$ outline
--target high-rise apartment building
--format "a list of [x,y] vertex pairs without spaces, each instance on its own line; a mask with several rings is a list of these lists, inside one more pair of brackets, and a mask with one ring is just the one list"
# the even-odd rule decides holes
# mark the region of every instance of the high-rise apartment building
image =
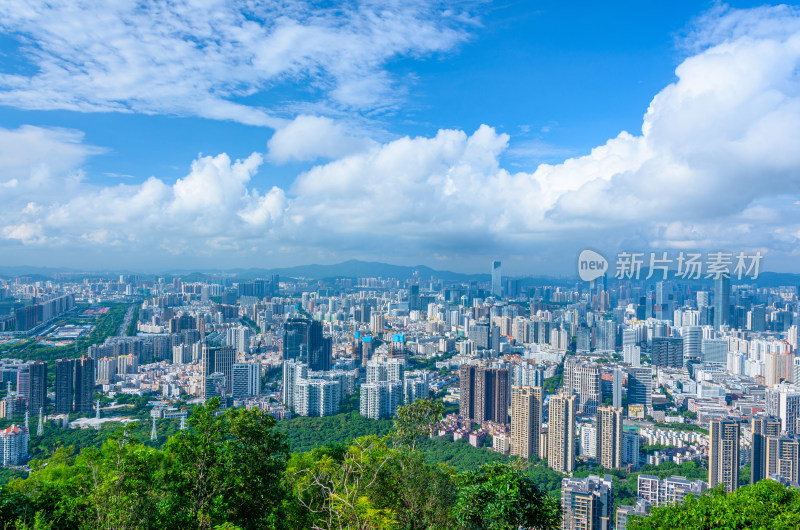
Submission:
[[791,483],[796,483],[800,482],[800,436],[796,435],[792,436],[766,436],[764,449],[765,456],[764,463],[765,473],[767,477],[778,477]]
[[75,370],[74,381],[75,394],[74,395],[75,400],[74,407],[75,412],[82,413],[91,412],[93,407],[93,403],[96,368],[96,360],[86,356],[82,356],[74,361]]
[[55,412],[58,414],[67,414],[72,412],[74,393],[74,364],[72,359],[58,359],[55,364],[56,369],[55,392]]
[[751,446],[751,483],[755,483],[768,477],[766,471],[766,436],[776,437],[781,435],[781,421],[779,417],[773,416],[752,417],[751,426],[752,437]]
[[511,439],[510,455],[519,456],[525,459],[539,456],[539,443],[542,421],[541,417],[542,413],[543,389],[539,387],[521,386],[513,386],[512,392]]
[[581,479],[575,478],[562,478],[561,495],[562,517],[561,530],[610,530],[612,526],[614,498],[613,493],[612,478],[609,474],[602,478],[591,474],[589,477]]
[[338,382],[326,379],[312,378],[299,380],[296,385],[296,400],[295,407],[298,414],[302,416],[329,416],[337,413],[341,399],[340,395],[341,387]]
[[474,421],[480,423],[489,420],[504,424],[508,423],[509,383],[509,373],[507,368],[496,368],[478,367],[475,374],[474,411]]
[[549,415],[547,453],[548,465],[557,472],[570,473],[575,469],[575,440],[577,401],[577,396],[561,393],[550,397],[549,406]]
[[643,499],[653,507],[661,507],[683,502],[686,495],[691,493],[696,496],[701,494],[708,489],[708,485],[704,482],[700,480],[690,481],[684,477],[674,476],[662,480],[655,476],[641,473],[638,477],[638,486],[637,495],[639,499]]
[[42,361],[35,361],[29,364],[30,380],[28,399],[28,409],[32,412],[37,413],[45,407],[47,395],[47,363]]
[[389,417],[393,415],[397,407],[403,402],[404,396],[404,387],[402,381],[380,381],[382,382],[366,383],[361,386],[360,407],[360,415],[366,417],[373,419],[379,419]]
[[474,414],[475,377],[477,366],[468,364],[462,364],[459,368],[459,414],[462,419],[474,419]]
[[599,465],[607,469],[614,469],[623,467],[623,412],[622,408],[615,408],[612,406],[602,406],[597,409],[597,455],[596,459]]
[[576,360],[569,358],[564,365],[563,388],[568,392],[574,392],[578,397],[578,412],[583,414],[592,415],[596,414],[598,406],[602,403],[601,382],[601,375],[599,365]]
[[781,420],[781,431],[785,432],[790,435],[799,434],[798,429],[798,424],[800,424],[800,386],[793,385],[785,383],[783,383],[773,388],[767,388],[765,393],[766,411],[769,416],[778,416]]
[[739,437],[740,431],[738,422],[730,420],[712,420],[710,424],[709,439],[709,483],[712,488],[718,484],[724,484],[728,492],[732,492],[738,488],[739,474]]
[[306,379],[308,375],[308,366],[297,360],[283,360],[283,383],[282,402],[291,410],[295,410],[295,406],[296,386],[298,381],[302,379]]

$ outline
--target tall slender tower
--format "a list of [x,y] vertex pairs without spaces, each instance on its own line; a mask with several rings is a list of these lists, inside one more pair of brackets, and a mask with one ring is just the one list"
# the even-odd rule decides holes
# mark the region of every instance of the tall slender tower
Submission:
[[575,442],[577,399],[576,395],[561,394],[551,396],[549,407],[548,447],[547,454],[548,465],[557,472],[570,473],[575,469]]
[[739,476],[739,439],[740,431],[738,422],[730,420],[712,420],[710,424],[709,439],[709,485],[713,487],[721,483],[725,485],[728,492],[732,492],[738,488]]
[[722,276],[715,280],[714,297],[714,328],[719,330],[721,326],[729,324],[730,320],[730,279]]
[[152,426],[150,438],[151,441],[155,441],[157,440],[156,419],[152,417]]
[[39,410],[38,423],[37,432],[37,436],[42,436],[43,434],[43,410],[41,407]]
[[751,475],[751,483],[753,484],[767,477],[766,468],[766,437],[771,436],[780,436],[781,432],[781,422],[780,418],[773,416],[752,417],[751,429],[752,435],[751,454],[752,452]]
[[623,412],[622,408],[615,408],[611,406],[598,407],[597,414],[596,445],[597,449],[597,460],[600,465],[607,469],[612,469],[621,468],[623,463]]
[[498,297],[502,297],[502,277],[501,266],[502,266],[500,261],[493,261],[492,264],[491,276],[492,280],[491,291],[492,295]]
[[543,391],[542,387],[518,386],[513,386],[512,392],[511,442],[510,455],[525,458],[538,457],[540,444],[542,401]]

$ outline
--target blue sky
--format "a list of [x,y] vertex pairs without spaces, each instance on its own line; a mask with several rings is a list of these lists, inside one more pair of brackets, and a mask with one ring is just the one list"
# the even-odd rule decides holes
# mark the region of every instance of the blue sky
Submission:
[[[727,4],[626,2],[613,4],[546,2],[353,2],[313,5],[297,1],[240,8],[236,2],[153,3],[138,12],[106,2],[77,8],[70,3],[9,2],[0,9],[0,183],[6,214],[0,222],[0,263],[148,269],[278,266],[359,258],[476,271],[496,255],[512,274],[571,273],[575,256],[587,244],[612,253],[620,249],[765,250],[767,269],[794,270],[798,233],[796,146],[800,17],[796,8],[739,2]],[[747,183],[761,179],[755,193]]]

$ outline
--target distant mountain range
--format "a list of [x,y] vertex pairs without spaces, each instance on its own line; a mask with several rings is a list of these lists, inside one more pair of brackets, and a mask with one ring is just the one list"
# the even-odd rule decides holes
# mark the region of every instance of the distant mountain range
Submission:
[[[112,277],[122,274],[137,274],[148,277],[165,276],[179,276],[189,281],[199,281],[209,276],[223,276],[246,280],[268,277],[274,273],[286,278],[324,279],[370,277],[396,278],[400,280],[410,279],[416,274],[422,282],[433,278],[455,282],[478,281],[490,281],[490,274],[473,274],[434,269],[425,265],[407,266],[356,260],[349,260],[341,263],[328,265],[313,264],[269,269],[264,268],[210,269],[200,270],[180,269],[166,270],[157,274],[140,274],[135,271],[119,270],[106,270],[84,271],[66,268],[27,266],[0,266],[0,277],[9,278],[27,276],[34,280],[46,280],[65,274],[78,276],[82,275]],[[800,273],[785,273],[765,272],[760,274],[756,282],[746,279],[740,282],[732,279],[732,283],[755,283],[763,287],[788,286],[800,286]],[[571,275],[557,278],[545,276],[527,277],[522,280],[525,285],[566,285],[573,284],[579,280]],[[642,278],[646,277],[646,269],[643,269]],[[712,280],[703,280],[702,283],[708,283]]]

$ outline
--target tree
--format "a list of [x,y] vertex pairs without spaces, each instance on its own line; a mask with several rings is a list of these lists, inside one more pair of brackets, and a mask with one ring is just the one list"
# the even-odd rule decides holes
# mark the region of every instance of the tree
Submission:
[[777,529],[800,528],[800,490],[786,487],[776,481],[762,480],[754,485],[741,488],[727,495],[724,488],[718,487],[710,492],[700,496],[689,495],[683,503],[654,509],[648,518],[632,517],[627,526],[632,530],[645,530],[667,528],[691,528],[701,530],[719,529],[734,530],[755,528],[764,529]]
[[207,529],[225,522],[231,522],[244,528],[267,528],[278,525],[276,511],[282,503],[283,493],[280,487],[280,479],[288,458],[288,447],[282,434],[272,431],[276,420],[259,409],[234,409],[219,415],[219,400],[215,398],[203,406],[195,408],[189,420],[189,429],[180,432],[167,442],[167,453],[174,461],[168,477],[170,488],[172,507],[177,519],[171,524]]
[[393,436],[395,446],[404,446],[414,450],[420,437],[429,435],[431,431],[438,423],[442,419],[445,407],[443,403],[432,399],[417,399],[413,403],[398,407],[395,414]]
[[455,517],[461,528],[472,530],[515,530],[521,527],[547,530],[560,528],[561,512],[558,502],[553,498],[542,492],[534,485],[532,480],[512,465],[493,463],[484,465],[476,472],[467,472],[459,474],[456,481],[459,489],[457,502],[454,508]]

